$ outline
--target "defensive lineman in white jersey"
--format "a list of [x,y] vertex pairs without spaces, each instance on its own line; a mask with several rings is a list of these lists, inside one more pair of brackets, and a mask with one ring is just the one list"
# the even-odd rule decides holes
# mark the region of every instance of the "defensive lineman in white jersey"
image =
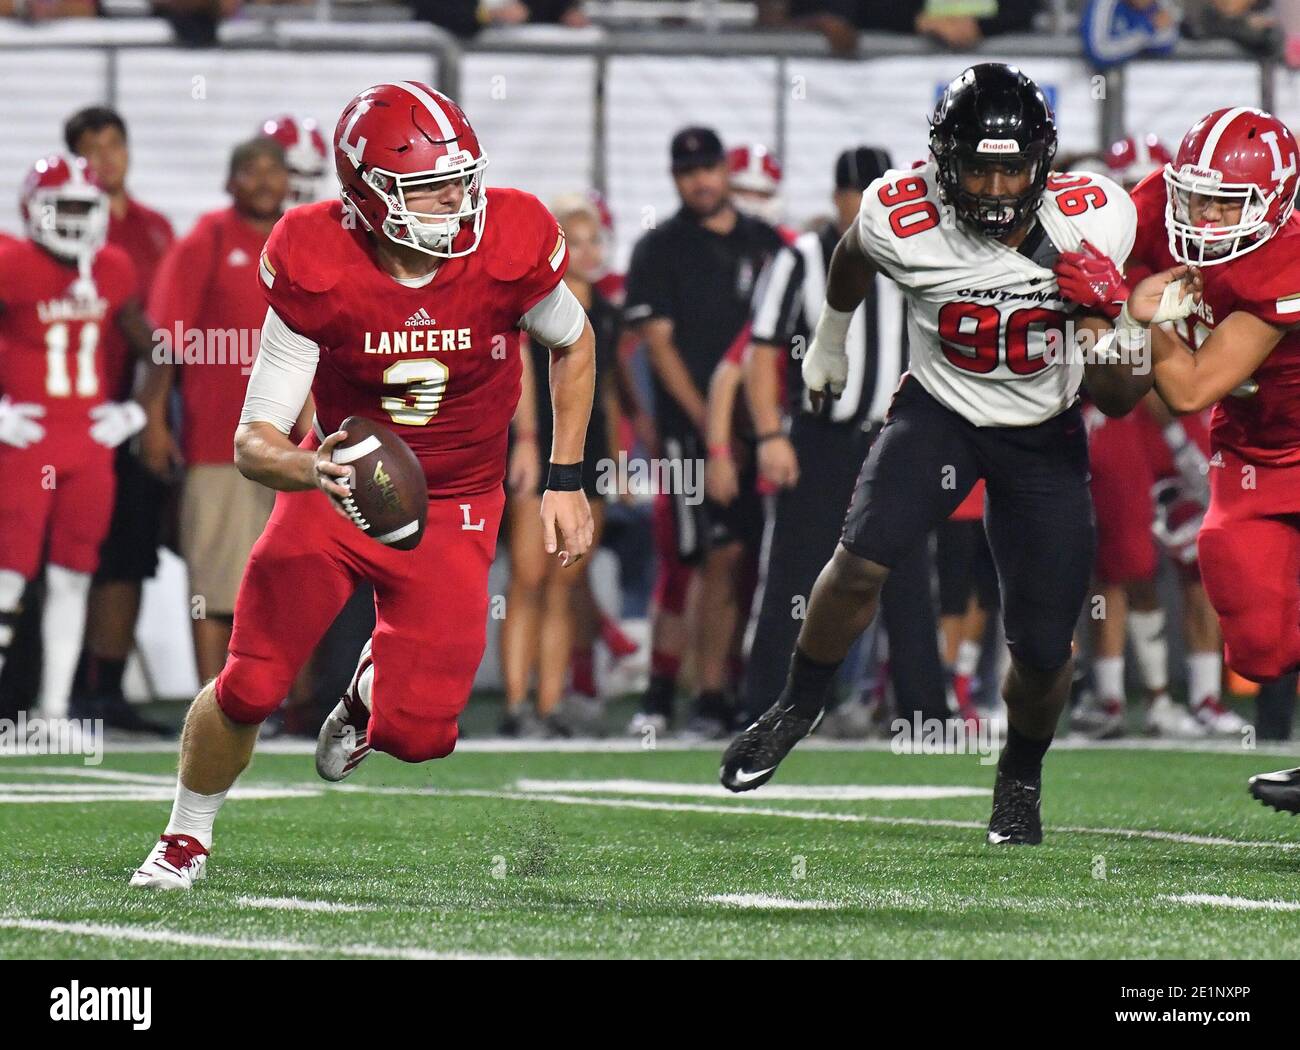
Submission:
[[[836,396],[845,382],[844,332],[875,270],[897,281],[909,301],[910,365],[858,481],[839,546],[816,582],[782,696],[730,745],[723,759],[721,782],[732,791],[749,790],[767,782],[784,756],[820,720],[837,669],[856,638],[872,620],[888,570],[953,512],[980,477],[986,480],[986,527],[999,574],[1011,666],[1002,691],[1008,707],[1008,739],[999,761],[988,842],[1034,844],[1041,841],[1041,765],[1068,694],[1072,631],[1086,594],[1095,544],[1086,435],[1076,397],[1082,381],[1103,413],[1123,416],[1152,385],[1143,327],[1191,311],[1179,281],[1186,268],[1159,273],[1140,284],[1114,327],[1098,310],[1083,316],[1071,304],[1088,297],[1054,272],[1059,258],[1090,244],[1121,262],[1133,247],[1135,208],[1120,187],[1097,175],[1050,174],[1056,147],[1055,121],[1041,90],[1015,67],[990,63],[973,66],[947,86],[931,120],[931,162],[913,171],[893,171],[867,189],[858,223],[845,234],[832,259],[825,308],[802,368],[808,390]],[[1088,362],[1073,350],[1073,334],[1082,331],[1102,341]],[[1112,340],[1133,354],[1106,350]]]

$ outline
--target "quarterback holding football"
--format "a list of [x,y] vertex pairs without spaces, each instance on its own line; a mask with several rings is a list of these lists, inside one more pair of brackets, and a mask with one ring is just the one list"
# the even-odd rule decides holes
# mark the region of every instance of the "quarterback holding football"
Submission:
[[[374,586],[377,627],[361,654],[352,683],[320,732],[315,765],[325,780],[343,780],[375,749],[412,763],[443,757],[456,746],[458,723],[486,644],[487,580],[502,512],[508,427],[521,391],[520,330],[552,349],[550,378],[555,418],[550,477],[541,508],[547,550],[567,564],[585,554],[592,540],[592,517],[581,484],[581,461],[594,387],[594,335],[580,304],[562,281],[568,255],[556,219],[527,192],[484,188],[485,155],[465,114],[453,100],[418,82],[398,82],[369,87],[346,105],[333,135],[333,153],[343,199],[304,205],[286,212],[267,242],[258,273],[269,306],[236,440],[235,461],[245,475],[279,491],[274,512],[253,551],[239,591],[228,662],[190,707],[183,737],[176,800],[166,831],[130,882],[137,887],[188,888],[204,874],[216,812],[251,756],[259,726],[284,700],[291,682],[355,587],[363,579]],[[391,430],[418,459],[427,506],[421,543],[408,542],[419,523],[371,537],[357,466],[375,461],[381,498],[403,504],[402,475],[374,460]],[[315,401],[316,426],[300,448],[287,437],[310,392]],[[339,427],[350,415],[379,424],[358,443]]]

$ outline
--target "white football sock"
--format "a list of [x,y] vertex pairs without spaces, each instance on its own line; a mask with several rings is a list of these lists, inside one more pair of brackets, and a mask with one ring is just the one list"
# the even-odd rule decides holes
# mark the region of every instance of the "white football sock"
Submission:
[[1153,693],[1162,693],[1168,689],[1168,648],[1165,636],[1166,615],[1163,608],[1149,611],[1129,610],[1127,623],[1129,636],[1132,642],[1140,676],[1144,686]]
[[977,670],[982,650],[978,642],[967,640],[960,642],[954,666],[954,673],[959,676],[968,677],[973,676]]
[[198,840],[204,847],[211,849],[213,838],[213,826],[217,815],[227,795],[226,791],[210,795],[203,795],[185,788],[178,777],[175,799],[171,816],[164,833],[189,835]]
[[1100,657],[1093,660],[1093,672],[1097,697],[1103,701],[1124,700],[1124,660],[1122,656]]
[[1189,701],[1193,707],[1208,697],[1218,701],[1221,693],[1222,661],[1220,653],[1213,651],[1207,652],[1195,652],[1187,654],[1188,686]]
[[66,718],[68,711],[70,694],[82,645],[86,617],[87,597],[91,582],[91,575],[51,564],[46,572],[47,588],[42,624],[43,668],[39,707],[43,716],[49,718]]
[[358,662],[358,669],[365,665],[359,676],[355,672],[350,688],[354,690],[369,710],[372,706],[371,698],[374,674],[374,667],[371,656],[372,648],[372,642],[368,639],[361,652]]
[[6,654],[12,642],[19,606],[26,583],[25,578],[19,573],[9,570],[0,570],[0,671],[3,670]]

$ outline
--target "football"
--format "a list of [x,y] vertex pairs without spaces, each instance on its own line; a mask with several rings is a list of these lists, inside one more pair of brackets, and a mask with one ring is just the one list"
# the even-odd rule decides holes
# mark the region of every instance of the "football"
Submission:
[[425,528],[428,505],[426,480],[418,460],[411,448],[387,427],[363,417],[349,416],[339,428],[348,434],[347,440],[333,449],[333,462],[353,467],[352,495],[340,503],[357,528],[376,541],[399,550],[410,550],[418,546]]

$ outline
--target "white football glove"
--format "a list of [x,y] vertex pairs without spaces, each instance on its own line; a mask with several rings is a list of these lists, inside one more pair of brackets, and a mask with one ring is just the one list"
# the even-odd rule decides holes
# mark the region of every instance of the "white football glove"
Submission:
[[19,448],[25,448],[42,440],[45,435],[45,428],[35,420],[45,416],[45,406],[34,403],[16,403],[5,397],[0,399],[0,443]]
[[840,311],[825,305],[810,344],[803,360],[801,370],[805,387],[812,393],[828,393],[837,398],[843,391],[847,381],[849,362],[846,347],[847,332],[853,311]]
[[142,430],[146,422],[146,415],[142,407],[134,401],[106,402],[92,408],[89,413],[93,422],[89,432],[92,439],[106,448],[115,448]]

